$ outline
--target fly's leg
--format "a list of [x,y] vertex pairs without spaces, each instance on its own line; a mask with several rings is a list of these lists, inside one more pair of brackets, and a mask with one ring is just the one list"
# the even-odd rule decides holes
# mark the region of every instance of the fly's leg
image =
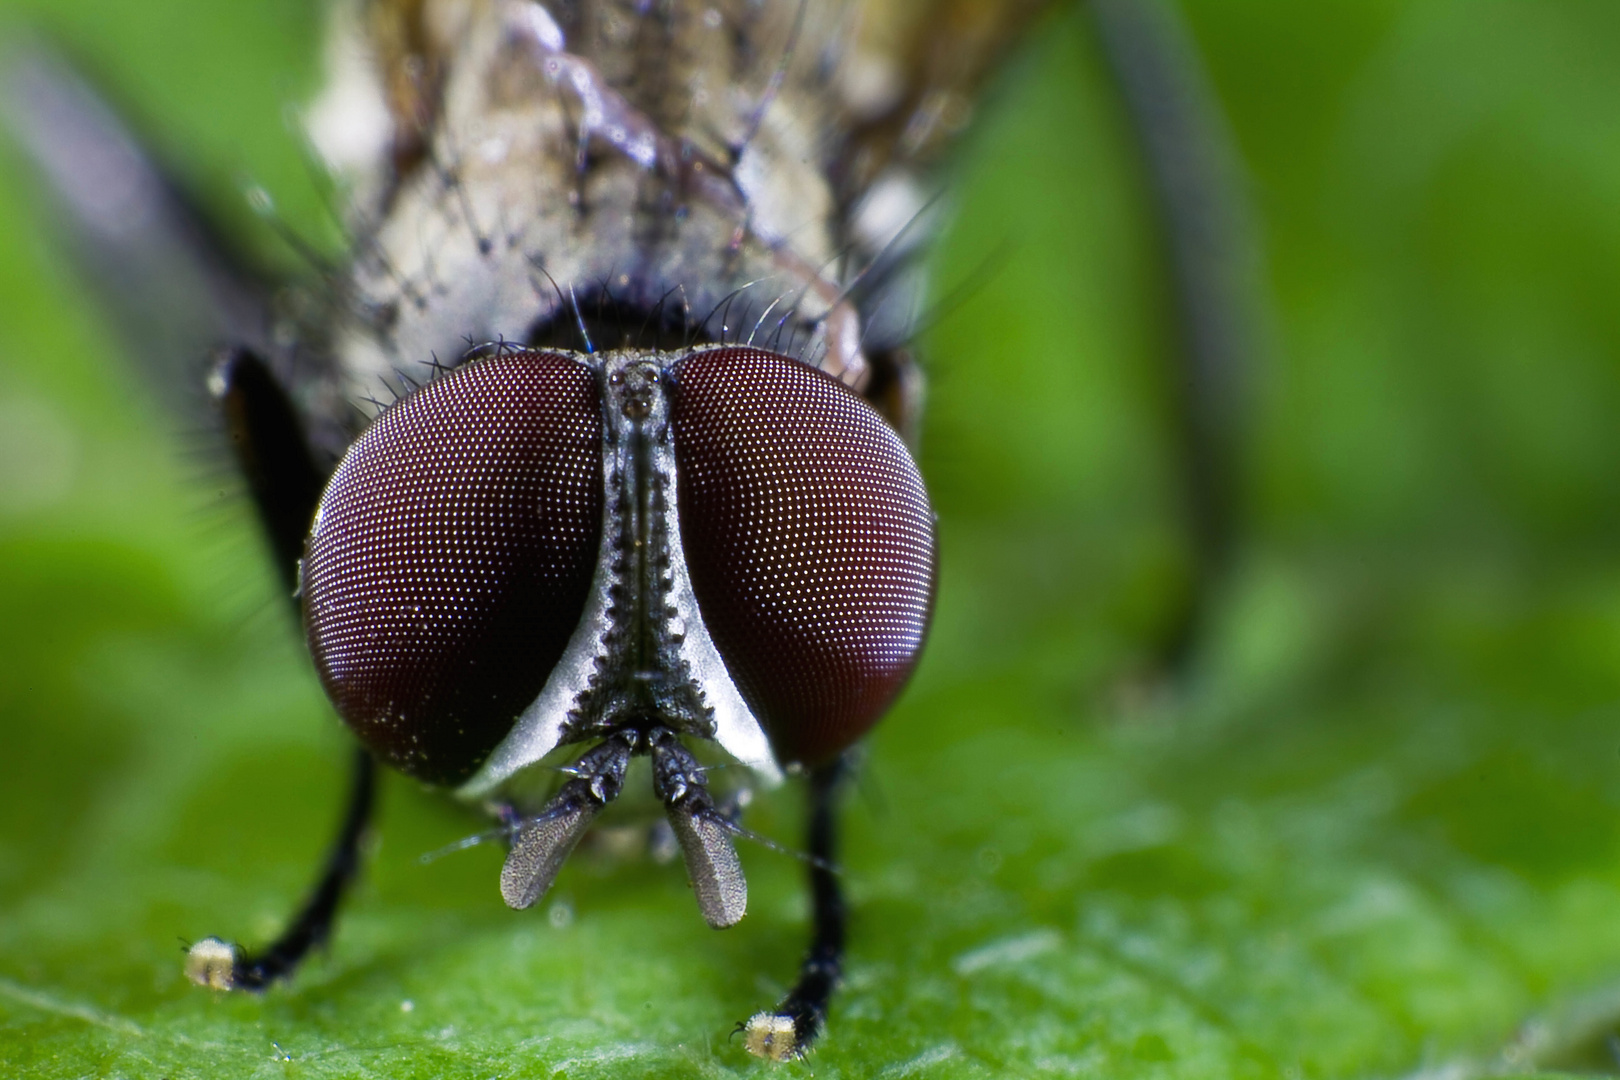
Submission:
[[196,984],[220,990],[262,990],[274,981],[290,976],[306,956],[329,939],[338,908],[359,869],[359,848],[374,811],[376,766],[369,752],[357,749],[348,805],[338,836],[313,891],[280,937],[264,950],[246,955],[237,946],[210,936],[190,946],[185,964],[186,975]]
[[841,978],[846,935],[847,909],[835,868],[837,839],[836,818],[838,797],[846,769],[843,759],[814,770],[809,777],[808,875],[812,898],[812,935],[795,985],[772,1011],[760,1012],[739,1026],[749,1053],[771,1060],[784,1061],[803,1057],[824,1028],[830,999]]
[[1191,584],[1159,645],[1159,658],[1173,673],[1185,669],[1230,567],[1240,527],[1241,497],[1240,463],[1247,369],[1258,346],[1263,313],[1257,271],[1259,248],[1238,173],[1238,156],[1215,93],[1175,3],[1164,0],[1097,0],[1087,5],[1131,123],[1159,218],[1178,330],[1170,405],[1192,564]]
[[274,557],[276,567],[291,596],[298,590],[298,565],[327,476],[316,463],[295,408],[269,367],[252,351],[239,347],[228,350],[209,376],[209,388],[222,415],[231,447],[247,484]]
[[[248,486],[289,595],[296,591],[299,558],[325,479],[316,463],[293,404],[266,365],[253,352],[239,348],[229,351],[211,373],[209,387],[221,411],[230,442]],[[314,889],[282,935],[263,951],[246,955],[235,946],[213,937],[198,942],[189,949],[184,970],[194,983],[216,989],[260,989],[291,974],[311,951],[329,939],[339,906],[358,873],[360,844],[375,808],[376,763],[368,751],[356,750],[347,811]]]

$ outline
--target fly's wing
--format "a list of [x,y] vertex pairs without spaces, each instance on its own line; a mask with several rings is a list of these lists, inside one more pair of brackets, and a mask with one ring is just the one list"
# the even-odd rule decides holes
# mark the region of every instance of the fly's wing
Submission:
[[[346,439],[339,422],[308,423],[308,396],[294,397],[299,354],[295,343],[278,343],[275,285],[241,258],[93,87],[47,46],[37,41],[11,47],[0,86],[0,119],[33,168],[82,274],[110,315],[121,342],[161,398],[182,418],[214,417],[211,425],[235,455],[289,592],[296,586],[296,565],[321,488]],[[327,431],[324,449],[310,443],[307,432]],[[305,387],[319,389],[320,380],[304,380]]]
[[105,100],[68,63],[41,41],[14,44],[4,62],[0,107],[5,127],[38,175],[41,190],[59,222],[78,265],[111,315],[126,347],[141,364],[151,385],[182,410],[195,410],[209,353],[222,345],[234,342],[263,352],[267,342],[269,284],[238,258]]

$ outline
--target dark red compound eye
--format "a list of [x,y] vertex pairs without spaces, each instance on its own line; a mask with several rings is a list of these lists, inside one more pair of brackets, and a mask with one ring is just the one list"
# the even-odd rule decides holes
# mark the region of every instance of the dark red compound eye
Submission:
[[677,363],[673,410],[681,535],[692,584],[705,623],[734,680],[765,728],[779,761],[814,765],[830,759],[865,733],[897,694],[915,666],[931,615],[936,568],[934,519],[920,475],[902,441],[867,404],[839,383],[793,359],[755,349],[729,348],[696,353]]
[[325,491],[302,569],[307,638],[325,688],[341,716],[380,757],[416,778],[452,784],[469,776],[509,731],[515,718],[539,693],[580,620],[597,559],[602,521],[602,409],[592,372],[568,357],[543,353],[517,353],[473,361],[392,406],[351,448]]

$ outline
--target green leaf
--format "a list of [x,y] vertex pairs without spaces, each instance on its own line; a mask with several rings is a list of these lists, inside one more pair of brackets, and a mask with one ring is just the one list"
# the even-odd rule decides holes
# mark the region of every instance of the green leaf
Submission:
[[[1612,1071],[1620,1015],[1620,505],[1620,8],[1604,3],[1208,3],[1185,5],[1247,165],[1263,234],[1274,320],[1256,377],[1244,543],[1184,684],[1154,676],[1150,652],[1189,577],[1163,400],[1172,345],[1156,229],[1132,143],[1088,23],[1075,13],[1052,20],[1003,76],[955,178],[961,213],[937,255],[939,293],[969,284],[926,340],[932,383],[923,460],[942,517],[944,568],[935,634],[916,682],[875,736],[847,815],[846,882],[854,904],[847,979],[817,1053],[780,1075],[836,1077],[1301,1077]],[[729,1029],[783,992],[808,930],[801,866],[764,848],[745,848],[751,915],[723,934],[702,925],[678,867],[582,851],[538,910],[513,914],[499,902],[495,847],[421,860],[487,823],[394,776],[385,787],[380,837],[330,952],[266,995],[213,996],[184,982],[180,942],[211,934],[262,943],[300,898],[339,812],[348,741],[325,704],[230,480],[174,437],[86,302],[25,181],[11,169],[0,181],[0,592],[0,1074],[34,1077],[618,1077],[763,1075]],[[293,224],[322,236],[321,206],[283,115],[314,83],[318,20],[308,4],[14,0],[7,13],[68,37],[222,208],[242,175],[266,185]],[[802,817],[793,787],[760,798],[751,827],[794,845]]]

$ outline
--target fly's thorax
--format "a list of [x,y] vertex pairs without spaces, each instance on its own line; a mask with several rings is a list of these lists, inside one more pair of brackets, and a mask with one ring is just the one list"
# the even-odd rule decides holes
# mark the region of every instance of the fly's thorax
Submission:
[[[370,110],[356,110],[354,128],[391,116],[387,138],[352,136],[349,144],[370,145],[370,165],[355,167],[339,136],[328,135],[322,152],[360,175],[357,189],[374,195],[356,214],[357,252],[343,283],[344,301],[329,337],[352,398],[386,400],[398,372],[460,353],[468,340],[515,340],[542,347],[576,347],[575,310],[607,302],[634,313],[629,338],[656,312],[692,328],[698,340],[735,340],[760,320],[779,348],[803,356],[855,386],[865,378],[858,319],[834,277],[840,226],[827,134],[832,117],[822,64],[838,50],[839,19],[820,5],[733,3],[663,5],[655,17],[628,1],[541,5],[533,0],[423,0],[378,6],[419,39],[417,51],[403,58],[372,25],[349,55],[368,58],[342,82],[354,100],[368,70]],[[399,83],[426,81],[401,112]]]

